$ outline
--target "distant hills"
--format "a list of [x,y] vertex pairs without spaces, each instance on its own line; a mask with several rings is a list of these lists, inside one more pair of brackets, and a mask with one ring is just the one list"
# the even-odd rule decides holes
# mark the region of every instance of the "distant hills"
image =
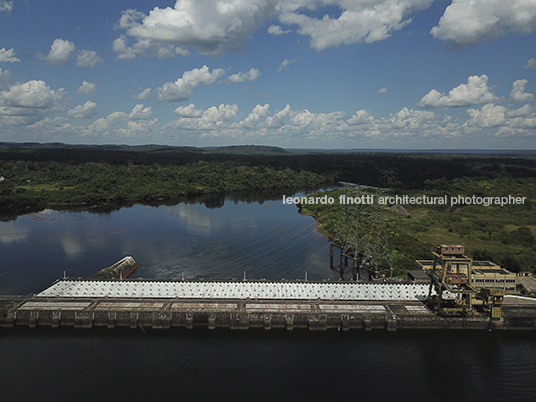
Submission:
[[21,142],[0,142],[0,148],[23,149],[68,149],[102,151],[134,152],[168,154],[208,154],[253,156],[258,155],[271,155],[275,156],[282,155],[311,154],[369,153],[388,154],[422,154],[463,155],[500,156],[536,156],[536,150],[501,150],[461,149],[344,149],[283,148],[275,146],[257,145],[236,145],[212,147],[175,146],[154,144],[138,145],[122,145],[106,144],[100,145],[53,143]]

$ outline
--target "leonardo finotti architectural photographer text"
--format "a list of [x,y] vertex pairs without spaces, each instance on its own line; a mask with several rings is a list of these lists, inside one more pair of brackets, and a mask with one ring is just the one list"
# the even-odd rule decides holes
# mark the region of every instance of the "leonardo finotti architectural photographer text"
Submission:
[[321,204],[328,205],[335,204],[336,200],[340,205],[351,205],[356,204],[370,205],[374,204],[383,205],[446,205],[454,206],[459,205],[481,205],[486,207],[491,206],[520,205],[525,204],[526,197],[517,197],[510,195],[498,197],[487,196],[483,197],[473,195],[471,196],[464,196],[460,195],[454,196],[428,196],[424,195],[418,196],[399,195],[391,196],[362,195],[358,197],[350,197],[342,194],[338,197],[320,196],[287,197],[283,195],[282,204],[316,205]]

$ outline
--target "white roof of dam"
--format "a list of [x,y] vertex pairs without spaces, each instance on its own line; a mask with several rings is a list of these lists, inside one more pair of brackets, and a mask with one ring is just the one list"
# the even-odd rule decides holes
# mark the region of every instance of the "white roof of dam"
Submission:
[[109,281],[74,280],[60,280],[36,295],[42,297],[82,298],[87,297],[100,298],[104,297],[115,298],[153,298],[206,299],[249,299],[324,300],[415,300],[425,298],[428,294],[429,285],[415,284],[366,283],[334,282],[253,282],[223,281],[141,281],[137,280]]

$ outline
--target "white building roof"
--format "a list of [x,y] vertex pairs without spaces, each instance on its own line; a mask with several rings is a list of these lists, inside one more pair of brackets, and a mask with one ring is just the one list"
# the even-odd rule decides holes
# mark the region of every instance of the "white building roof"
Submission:
[[412,300],[421,299],[427,296],[429,285],[417,284],[360,283],[338,282],[279,282],[243,281],[145,281],[133,280],[111,281],[71,280],[60,280],[36,295],[40,297],[85,298],[85,297],[98,298],[106,297],[113,298],[168,298],[191,299],[248,299],[322,300]]

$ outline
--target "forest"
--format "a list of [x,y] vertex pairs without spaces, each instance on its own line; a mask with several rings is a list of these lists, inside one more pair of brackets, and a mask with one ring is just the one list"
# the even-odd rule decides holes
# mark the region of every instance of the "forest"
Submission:
[[[464,244],[468,255],[476,259],[491,260],[514,271],[534,271],[536,266],[536,154],[529,152],[465,153],[447,152],[398,152],[286,150],[282,148],[250,145],[213,148],[176,147],[155,145],[133,146],[0,143],[0,208],[3,219],[12,219],[16,214],[48,208],[85,208],[126,203],[170,203],[182,196],[213,194],[215,208],[218,204],[217,195],[243,191],[250,192],[273,189],[311,188],[345,182],[385,189],[386,195],[431,196],[511,196],[527,197],[522,205],[491,206],[473,205],[403,205],[407,213],[398,214],[386,208],[386,225],[394,266],[412,266],[414,259],[427,258],[437,243]],[[327,235],[335,235],[342,225],[340,205],[309,205],[301,209],[315,216],[321,230]],[[331,190],[336,199],[343,189]]]

